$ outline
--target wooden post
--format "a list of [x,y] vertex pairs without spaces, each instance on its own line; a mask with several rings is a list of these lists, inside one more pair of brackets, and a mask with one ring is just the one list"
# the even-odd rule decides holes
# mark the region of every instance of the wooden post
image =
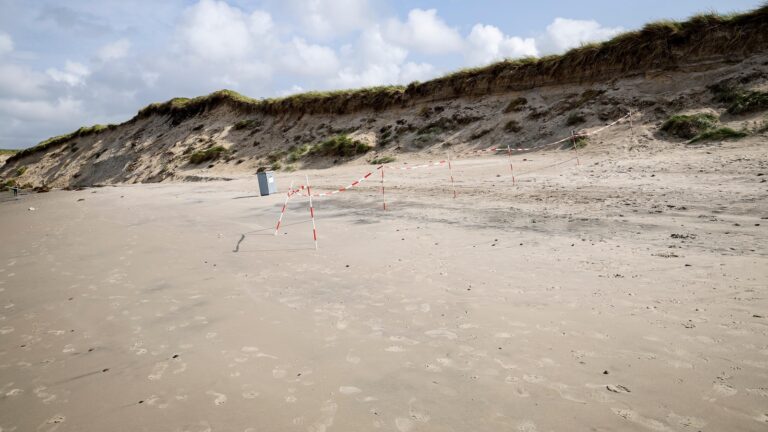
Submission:
[[308,175],[305,175],[308,194],[309,198],[309,202],[310,212],[312,223],[313,237],[315,246],[315,250],[319,249],[318,248],[317,235],[315,222],[313,205],[312,198],[311,189],[308,177]]
[[508,155],[509,164],[512,178],[513,185],[517,184],[516,183],[515,177],[514,174],[512,160],[512,156],[511,149],[509,145],[507,145]]
[[577,165],[578,167],[580,164],[579,156],[578,154],[577,141],[575,131],[572,130],[571,132],[572,144],[573,142],[573,147],[576,153],[576,157]]
[[450,156],[450,152],[447,153],[449,171],[450,173],[450,179],[452,184],[453,192],[453,198],[455,199],[457,195],[455,185],[452,169],[452,166]]
[[385,173],[384,175],[385,165],[381,165],[381,190],[383,205],[383,210],[386,211],[387,209],[386,205],[385,192],[384,179]]

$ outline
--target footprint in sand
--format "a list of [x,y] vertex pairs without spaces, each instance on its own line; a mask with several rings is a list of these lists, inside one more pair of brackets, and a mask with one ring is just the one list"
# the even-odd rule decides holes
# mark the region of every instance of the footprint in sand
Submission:
[[352,364],[359,364],[361,360],[362,359],[358,356],[353,356],[350,351],[350,353],[348,353],[346,357],[346,361]]
[[341,394],[348,395],[356,394],[361,392],[361,389],[358,388],[353,386],[341,386],[340,388],[339,386],[339,391]]
[[399,417],[395,419],[395,423],[396,427],[399,432],[410,432],[414,427],[414,422],[407,418],[401,417]]
[[161,379],[165,371],[168,367],[168,366],[167,362],[161,362],[156,364],[153,368],[152,372],[148,377],[149,380],[157,380]]
[[613,408],[612,411],[617,415],[627,420],[636,424],[655,431],[664,432],[673,432],[674,430],[670,428],[663,423],[654,419],[644,417],[632,410],[625,409]]
[[34,389],[35,394],[44,404],[48,404],[56,399],[57,397],[56,395],[49,393],[45,391],[47,388],[43,386],[41,386]]
[[458,338],[456,334],[446,329],[436,329],[425,332],[427,336],[435,338],[445,338],[449,340],[454,340]]
[[59,424],[63,423],[66,419],[66,417],[62,415],[59,414],[54,416],[46,421],[46,424]]
[[217,406],[221,406],[227,402],[227,396],[221,393],[216,392],[211,390],[210,390],[205,393],[214,397],[213,403]]
[[307,430],[310,432],[326,432],[333,424],[337,410],[338,410],[338,405],[332,400],[327,400],[323,406],[320,410],[320,415],[317,421],[314,422]]
[[[713,383],[713,391],[715,394],[715,396],[722,397],[730,397],[735,395],[739,392],[735,388],[725,383],[718,383]],[[713,401],[717,399],[713,397],[708,400]]]
[[686,416],[682,416],[672,412],[667,416],[671,423],[676,423],[680,426],[686,428],[694,428],[699,430],[705,427],[707,423],[706,421],[694,417]]
[[519,423],[517,427],[517,430],[521,432],[536,432],[537,428],[535,424],[531,421],[524,421],[520,423]]
[[254,399],[258,397],[259,395],[259,393],[255,391],[247,391],[242,393],[242,397],[245,399]]
[[22,393],[23,391],[23,390],[16,388],[17,389],[12,389],[5,394],[5,396],[9,397],[13,397],[18,395]]

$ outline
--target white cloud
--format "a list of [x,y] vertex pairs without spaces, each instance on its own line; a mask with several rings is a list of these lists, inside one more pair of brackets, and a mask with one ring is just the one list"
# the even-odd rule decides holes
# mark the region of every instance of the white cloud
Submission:
[[269,35],[272,28],[271,14],[257,10],[247,16],[242,10],[229,6],[225,1],[209,0],[201,0],[186,10],[178,27],[178,35],[183,47],[200,59],[215,61],[241,59],[253,54],[255,47]]
[[468,45],[466,55],[468,62],[473,65],[486,64],[506,58],[515,58],[533,56],[538,56],[539,52],[536,46],[536,41],[532,38],[509,37],[504,35],[497,27],[490,25],[475,24],[467,38]]
[[11,36],[6,33],[0,32],[0,56],[12,52],[14,48],[13,40],[12,40]]
[[423,81],[433,77],[435,74],[435,70],[434,66],[428,63],[420,63],[408,62],[402,66],[399,76],[399,83],[405,84],[415,81]]
[[431,64],[424,62],[420,63],[406,62],[408,55],[408,50],[388,42],[383,36],[377,25],[363,32],[355,45],[343,47],[341,51],[343,55],[349,62],[330,83],[331,87],[344,88],[366,87],[387,84],[405,84],[415,80],[422,80],[433,76],[434,68]]
[[364,28],[373,20],[370,14],[371,8],[367,0],[295,0],[291,2],[294,10],[298,14],[303,25],[303,31],[308,34],[323,39],[343,35],[352,31]]
[[85,80],[90,74],[90,69],[81,63],[70,61],[66,61],[64,70],[61,70],[53,68],[49,68],[46,72],[50,77],[52,79],[57,82],[62,82],[70,86],[81,86],[85,84]]
[[292,72],[301,75],[322,76],[326,76],[335,74],[339,68],[339,61],[334,50],[324,46],[307,43],[303,38],[294,38],[291,43],[284,59],[286,67]]
[[44,86],[49,79],[46,75],[16,64],[9,63],[7,64],[0,64],[0,97],[35,98],[44,97],[45,93]]
[[427,54],[439,54],[460,51],[463,46],[462,37],[456,29],[448,26],[442,19],[438,17],[435,9],[424,10],[420,9],[414,9],[409,12],[407,22],[403,23],[396,19],[389,20],[386,27],[386,34],[387,38],[402,45]]
[[99,50],[98,54],[98,58],[103,61],[110,61],[119,59],[123,58],[127,56],[131,46],[130,40],[123,38],[109,44],[105,45]]
[[539,39],[539,44],[543,52],[560,52],[577,47],[585,43],[602,41],[610,38],[623,31],[623,27],[604,27],[594,20],[576,20],[557,17],[546,29],[546,33]]
[[59,122],[74,118],[81,122],[82,106],[82,102],[72,98],[60,98],[54,101],[40,100],[0,99],[0,112],[15,119],[23,121],[40,122]]
[[294,84],[288,89],[282,90],[278,92],[278,96],[279,95],[283,97],[292,95],[302,93],[306,91],[303,87]]

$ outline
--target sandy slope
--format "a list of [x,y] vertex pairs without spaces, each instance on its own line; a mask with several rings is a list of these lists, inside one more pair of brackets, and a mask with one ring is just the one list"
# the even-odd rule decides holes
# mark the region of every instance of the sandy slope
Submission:
[[[764,431],[768,425],[768,252],[766,182],[768,163],[763,136],[713,147],[628,150],[629,142],[582,151],[578,167],[569,152],[516,156],[518,186],[513,188],[504,156],[461,160],[454,164],[459,198],[451,200],[446,168],[386,173],[390,211],[382,212],[376,183],[316,202],[321,249],[313,251],[306,199],[292,200],[279,237],[271,231],[284,197],[256,197],[254,179],[198,184],[135,185],[33,195],[0,203],[0,425],[1,431],[161,431],[358,431],[362,430],[547,431],[551,430]],[[361,165],[308,172],[319,192],[358,178]],[[278,177],[281,188],[304,175],[298,172]]]

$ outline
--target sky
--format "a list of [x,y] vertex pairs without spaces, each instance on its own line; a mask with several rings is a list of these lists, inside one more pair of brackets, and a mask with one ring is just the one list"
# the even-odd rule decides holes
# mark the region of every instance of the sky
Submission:
[[52,136],[67,133],[86,125],[124,122],[145,105],[178,97],[194,97],[227,88],[255,98],[279,97],[305,91],[350,88],[424,81],[464,67],[479,66],[503,59],[559,53],[587,42],[600,41],[658,19],[684,19],[696,13],[711,11],[725,13],[755,9],[763,0],[646,0],[642,2],[541,0],[534,2],[491,0],[394,1],[370,0],[71,0],[0,0],[0,148],[26,148]]

